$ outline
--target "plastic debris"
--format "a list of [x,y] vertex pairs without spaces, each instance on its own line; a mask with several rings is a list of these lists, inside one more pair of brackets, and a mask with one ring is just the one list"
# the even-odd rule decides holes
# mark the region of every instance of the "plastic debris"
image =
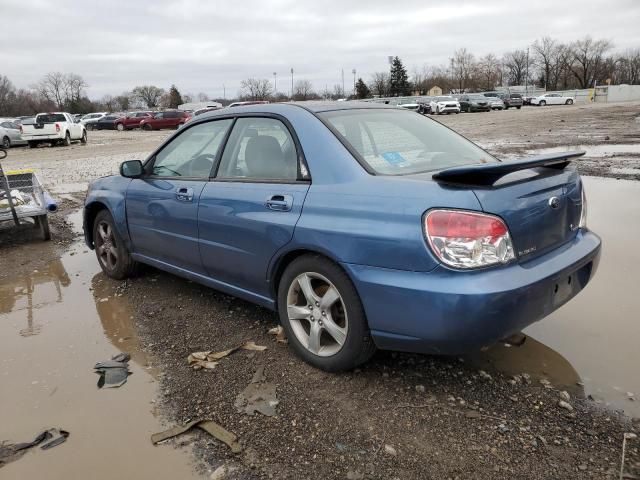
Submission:
[[280,325],[279,325],[275,327],[268,330],[268,334],[273,335],[275,335],[276,339],[277,342],[280,343],[287,344],[288,342],[282,326]]
[[116,388],[121,386],[126,382],[128,377],[132,372],[129,371],[128,363],[130,359],[130,355],[126,353],[122,353],[115,355],[110,361],[99,362],[94,366],[95,372],[100,376],[97,384],[98,388]]
[[46,450],[52,448],[65,442],[69,436],[69,432],[58,428],[52,428],[39,433],[33,441],[25,443],[13,444],[0,442],[0,467],[5,465],[20,458],[30,449],[39,445],[42,450]]
[[193,428],[197,427],[213,436],[213,437],[226,444],[230,448],[233,453],[239,453],[243,450],[235,434],[228,431],[214,421],[213,420],[197,420],[190,422],[183,426],[176,426],[168,430],[162,432],[156,433],[151,436],[151,440],[154,445],[166,440],[187,432]]
[[276,416],[276,408],[279,402],[276,396],[276,387],[273,383],[267,382],[264,373],[264,366],[259,366],[250,383],[236,398],[234,405],[240,413],[245,413],[252,416],[256,411],[266,416]]
[[188,364],[197,370],[202,368],[207,369],[214,369],[218,364],[221,359],[226,357],[239,350],[265,351],[268,347],[257,345],[252,341],[248,341],[241,345],[224,351],[217,352],[207,351],[191,353],[187,358]]

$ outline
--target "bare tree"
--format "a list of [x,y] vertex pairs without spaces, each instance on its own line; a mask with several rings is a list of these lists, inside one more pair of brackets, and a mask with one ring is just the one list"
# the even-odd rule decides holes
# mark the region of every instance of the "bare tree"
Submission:
[[505,54],[504,57],[503,62],[507,70],[509,85],[521,85],[525,83],[525,78],[527,71],[527,53],[523,50],[514,50]]
[[389,74],[385,72],[377,72],[372,75],[370,83],[370,88],[373,94],[377,96],[383,97],[388,95],[389,87]]
[[337,83],[338,84],[334,84],[332,92],[330,96],[332,100],[336,100],[346,98],[344,89],[343,89],[342,85]]
[[205,93],[201,92],[197,94],[197,98],[199,102],[206,102],[210,100],[208,95]]
[[249,78],[241,82],[241,97],[251,100],[266,100],[272,95],[272,83],[267,79]]
[[490,53],[481,58],[478,62],[477,67],[477,72],[478,78],[481,88],[488,90],[493,90],[498,82],[499,81],[501,64],[500,63],[495,55]]
[[544,81],[544,87],[557,83],[557,79],[551,79],[554,72],[554,65],[558,57],[558,49],[561,48],[557,41],[547,36],[535,41],[532,46],[533,52],[534,62],[541,71]]
[[128,111],[131,107],[131,100],[132,94],[129,92],[123,92],[122,94],[117,96],[113,99],[117,105],[117,108],[122,111]]
[[293,94],[293,99],[299,101],[308,100],[317,96],[313,89],[313,85],[310,80],[302,79],[295,82]]
[[50,72],[44,76],[44,78],[37,84],[36,88],[40,95],[49,101],[55,104],[57,108],[61,110],[64,109],[66,97],[66,90],[67,86],[66,77],[62,72]]
[[602,65],[604,54],[610,50],[613,46],[611,42],[603,39],[599,40],[595,40],[589,36],[576,41],[571,44],[572,61],[569,68],[577,80],[580,88],[587,88],[592,87]]
[[618,57],[616,61],[616,70],[618,83],[636,84],[640,84],[640,49],[631,49],[633,50],[628,50]]
[[10,115],[11,108],[15,95],[15,88],[13,84],[9,79],[9,78],[3,75],[0,75],[0,115]]
[[117,100],[117,99],[110,95],[104,95],[101,100],[100,102],[108,112],[113,112],[118,110],[119,104]]
[[453,61],[453,76],[456,82],[459,93],[464,93],[466,89],[470,88],[472,78],[475,68],[475,62],[473,54],[469,52],[465,47],[454,52]]
[[133,89],[132,94],[136,97],[142,102],[149,108],[154,108],[159,106],[161,99],[165,92],[163,89],[152,85],[146,85],[144,86],[138,86]]

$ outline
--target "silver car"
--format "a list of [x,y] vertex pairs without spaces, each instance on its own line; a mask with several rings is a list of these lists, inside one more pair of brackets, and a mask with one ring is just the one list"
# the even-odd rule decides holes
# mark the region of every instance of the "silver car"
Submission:
[[2,120],[0,123],[0,142],[3,148],[8,149],[13,146],[26,145],[27,143],[22,137],[19,125],[13,121],[9,120]]

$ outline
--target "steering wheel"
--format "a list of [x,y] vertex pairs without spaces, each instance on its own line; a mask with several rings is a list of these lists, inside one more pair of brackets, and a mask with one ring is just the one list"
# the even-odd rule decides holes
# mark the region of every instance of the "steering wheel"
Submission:
[[[191,159],[189,168],[190,176],[197,177],[201,177],[203,173],[204,168],[203,167],[204,162],[207,162],[208,166],[208,171],[210,172],[215,162],[216,156],[213,154],[201,154]],[[205,175],[209,178],[209,174]]]

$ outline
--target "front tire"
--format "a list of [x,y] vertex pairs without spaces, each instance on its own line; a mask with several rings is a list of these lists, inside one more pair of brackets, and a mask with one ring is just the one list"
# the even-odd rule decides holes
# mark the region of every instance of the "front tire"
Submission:
[[118,123],[120,124],[117,124],[116,129],[120,132],[124,131],[125,129],[123,124],[122,123]]
[[152,129],[151,125],[147,124],[146,124],[141,128],[146,131],[151,131]]
[[567,105],[571,105],[573,104],[573,100],[572,99],[568,99],[565,103]]
[[63,141],[63,145],[66,146],[70,146],[71,144],[71,138],[69,132],[66,132],[65,137]]
[[87,135],[86,130],[84,130],[81,137],[80,141],[82,144],[86,144],[87,142]]
[[106,210],[102,210],[96,216],[93,226],[93,239],[97,258],[101,268],[106,275],[113,279],[122,280],[133,275],[137,268],[137,263],[132,258],[117,230],[111,214]]
[[340,267],[326,258],[316,255],[305,255],[296,259],[286,268],[278,287],[278,309],[281,323],[289,341],[296,354],[309,364],[326,371],[339,371],[351,369],[367,361],[375,351],[375,346],[371,337],[361,300],[351,280]]
[[37,148],[38,144],[38,142],[34,141],[28,141],[28,144],[29,148]]
[[5,136],[2,141],[2,147],[6,150],[8,150],[11,146],[11,141],[9,137],[7,136]]
[[543,107],[546,106],[546,101],[543,100],[539,102],[539,106]]

